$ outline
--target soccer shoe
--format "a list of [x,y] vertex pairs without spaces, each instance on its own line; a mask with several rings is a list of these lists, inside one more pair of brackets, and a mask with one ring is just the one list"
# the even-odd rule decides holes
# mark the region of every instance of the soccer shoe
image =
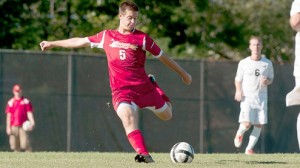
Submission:
[[154,75],[150,74],[148,76],[150,80],[152,83],[156,83],[156,79],[155,79]]
[[135,159],[136,162],[141,163],[153,163],[154,161],[150,155],[143,155],[140,154],[136,155],[134,159]]
[[166,102],[170,102],[170,99],[169,98],[158,85],[154,76],[155,75],[149,74],[148,76],[150,80],[154,85],[156,89],[161,96]]
[[246,155],[250,155],[254,154],[254,151],[251,149],[246,149],[245,153]]
[[300,86],[295,86],[295,88],[290,92],[286,95],[286,106],[300,105]]
[[236,148],[240,148],[242,144],[243,139],[243,135],[238,135],[240,136],[236,135],[236,137],[234,139],[234,144]]

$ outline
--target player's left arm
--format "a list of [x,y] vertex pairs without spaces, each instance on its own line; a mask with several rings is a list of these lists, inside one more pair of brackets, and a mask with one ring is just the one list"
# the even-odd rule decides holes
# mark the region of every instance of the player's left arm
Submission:
[[35,126],[35,122],[33,113],[30,111],[28,111],[27,114],[28,119],[30,122],[31,126],[30,130],[33,130]]
[[273,80],[267,77],[263,77],[261,82],[262,82],[263,85],[270,85],[273,81]]
[[274,71],[272,63],[270,63],[267,70],[267,74],[268,75],[264,76],[263,75],[262,82],[264,85],[268,85],[272,84],[274,77]]
[[30,130],[33,130],[35,126],[35,121],[33,113],[33,107],[30,101],[28,100],[27,99],[28,103],[26,104],[27,116],[27,117],[30,122],[31,126]]
[[192,78],[190,74],[186,72],[183,68],[172,59],[164,53],[162,53],[162,54],[158,59],[169,68],[174,71],[181,76],[181,77],[183,81],[186,85],[190,85],[192,81]]

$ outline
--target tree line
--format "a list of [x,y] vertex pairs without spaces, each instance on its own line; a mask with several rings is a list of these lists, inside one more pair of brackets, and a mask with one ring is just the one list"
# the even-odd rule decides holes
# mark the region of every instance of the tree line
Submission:
[[[164,51],[168,52],[171,56],[179,58],[193,59],[204,58],[214,60],[224,59],[227,60],[239,60],[249,55],[248,46],[248,41],[251,35],[257,35],[262,37],[264,47],[262,52],[274,62],[283,63],[288,62],[293,60],[294,52],[294,38],[295,32],[289,27],[289,12],[292,1],[280,0],[237,0],[174,0],[170,1],[154,0],[134,0],[140,8],[139,19],[137,28],[149,34],[161,47]],[[104,29],[113,29],[118,27],[118,10],[119,0],[17,0],[0,0],[0,48],[9,49],[39,50],[39,42],[42,40],[49,40],[62,39],[72,37],[83,37],[92,35]],[[79,51],[88,52],[98,52],[98,51],[87,49],[79,49]]]

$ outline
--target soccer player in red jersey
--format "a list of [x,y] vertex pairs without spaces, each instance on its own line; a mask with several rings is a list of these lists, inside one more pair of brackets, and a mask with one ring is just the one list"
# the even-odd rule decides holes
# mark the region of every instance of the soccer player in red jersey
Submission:
[[23,130],[22,125],[25,121],[29,120],[30,124],[29,131],[33,130],[34,126],[35,126],[35,122],[33,114],[33,109],[32,105],[29,100],[29,99],[23,97],[22,94],[22,90],[21,85],[18,84],[14,85],[12,92],[13,90],[14,97],[9,100],[6,107],[6,131],[9,137],[9,142],[11,150],[15,151],[19,151],[23,150],[28,152],[32,151],[29,136],[27,131]]
[[137,21],[139,10],[137,5],[133,2],[129,1],[125,1],[119,5],[119,28],[112,30],[104,30],[92,36],[83,38],[73,38],[55,41],[42,41],[40,45],[42,52],[55,47],[72,48],[85,47],[89,46],[104,49],[107,57],[109,74],[113,105],[116,112],[121,120],[130,143],[138,155],[134,158],[138,162],[145,162],[147,163],[154,162],[147,149],[141,132],[138,127],[138,118],[137,116],[138,108],[147,108],[154,112],[161,120],[170,120],[172,117],[172,107],[169,99],[159,87],[152,76],[149,77],[145,71],[146,51],[150,52],[153,56],[161,61],[165,65],[179,74],[185,84],[189,85],[192,81],[191,75],[187,72],[173,60],[166,55],[156,44],[153,39],[146,34],[140,31],[135,28]]

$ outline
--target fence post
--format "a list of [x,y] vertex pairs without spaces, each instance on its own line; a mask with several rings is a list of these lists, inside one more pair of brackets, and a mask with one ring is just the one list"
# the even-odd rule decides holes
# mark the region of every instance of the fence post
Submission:
[[3,53],[0,49],[0,107],[4,107],[5,104],[4,103],[3,94],[4,96],[4,88],[3,83],[4,85],[3,78],[3,69],[4,71],[3,66]]
[[200,153],[204,153],[204,87],[205,81],[204,83],[205,78],[204,76],[205,72],[204,65],[204,61],[202,58],[200,61],[200,92],[200,116],[199,114],[200,120],[200,130],[199,128],[200,134],[200,143],[199,141],[200,149]]
[[72,138],[71,140],[72,132],[72,93],[73,95],[72,90],[73,72],[73,60],[72,55],[73,53],[72,50],[68,56],[68,62],[67,60],[68,67],[67,65],[68,70],[67,83],[67,152],[70,152],[71,150],[71,146]]

